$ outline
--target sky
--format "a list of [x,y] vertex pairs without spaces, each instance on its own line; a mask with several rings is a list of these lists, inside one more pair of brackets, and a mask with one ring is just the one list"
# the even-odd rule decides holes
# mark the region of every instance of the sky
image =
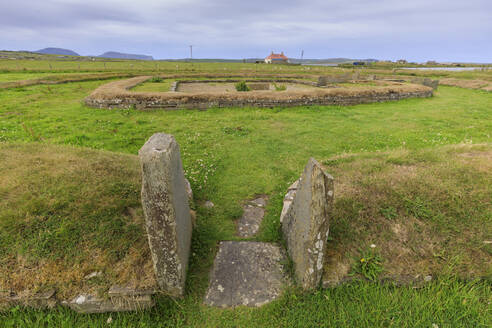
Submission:
[[263,58],[273,51],[284,51],[288,57],[299,58],[303,49],[305,58],[327,58],[342,57],[362,59],[373,58],[384,60],[404,59],[420,62],[431,60],[446,62],[481,62],[492,63],[492,0],[316,0],[306,1],[284,0],[280,1],[250,0],[23,0],[0,0],[0,50],[36,50],[47,47],[69,48],[82,55],[99,55],[107,50],[150,55],[157,59],[186,58],[190,56],[189,45],[193,45],[193,58]]

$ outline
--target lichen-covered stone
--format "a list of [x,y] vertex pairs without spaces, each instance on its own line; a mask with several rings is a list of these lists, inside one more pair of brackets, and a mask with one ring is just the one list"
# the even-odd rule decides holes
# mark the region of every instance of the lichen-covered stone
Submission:
[[246,306],[257,307],[267,303],[278,297],[289,281],[282,264],[286,262],[286,256],[280,247],[271,243],[239,241],[221,241],[210,278],[210,284],[205,299],[205,304],[212,306],[223,307]]
[[188,197],[189,202],[191,203],[193,200],[193,192],[191,186],[191,185],[188,179],[185,178],[185,186]]
[[50,309],[55,307],[58,303],[55,297],[56,290],[52,289],[48,289],[46,290],[31,294],[30,292],[26,291],[18,295],[11,291],[2,292],[0,289],[0,310],[7,309],[16,306],[24,306],[33,308],[38,309]]
[[243,205],[243,214],[237,222],[237,227],[239,237],[251,237],[255,235],[258,231],[265,214],[265,209],[267,198],[266,196],[262,196],[248,202],[247,204]]
[[237,223],[238,235],[241,237],[252,237],[258,232],[260,225],[265,213],[264,209],[260,207],[248,204],[243,207],[243,214]]
[[284,198],[282,211],[280,217],[280,222],[282,223],[285,216],[286,216],[290,209],[290,207],[297,191],[298,186],[300,179],[298,179],[289,187],[287,192]]
[[173,136],[161,133],[157,133],[152,136],[139,151],[139,155],[142,171],[142,203],[145,216],[146,228],[157,282],[162,291],[171,296],[179,297],[183,296],[191,241],[192,225],[186,185],[180,155],[179,146]]
[[306,289],[316,288],[319,284],[322,276],[325,257],[326,243],[329,231],[329,220],[332,212],[333,192],[333,177],[325,172],[317,161],[311,158],[306,166],[297,186],[288,191],[296,190],[292,200],[284,214],[282,221],[282,231],[287,243],[288,252],[294,263],[296,277],[299,284]]
[[410,79],[411,83],[419,84],[430,87],[434,90],[436,90],[439,84],[439,80],[433,80],[429,78],[425,78],[416,77],[414,78]]
[[136,296],[151,295],[156,293],[156,290],[152,289],[137,289],[130,287],[126,286],[114,285],[108,290],[108,295],[111,297],[131,297]]
[[70,301],[68,302],[63,302],[62,304],[67,306],[79,313],[94,313],[117,312],[143,310],[151,307],[155,304],[152,299],[151,293],[138,293],[138,294],[126,296],[115,296],[107,299],[88,294],[83,294],[79,295]]
[[266,196],[262,196],[257,198],[250,201],[250,203],[251,205],[260,207],[265,208],[266,206],[268,197]]

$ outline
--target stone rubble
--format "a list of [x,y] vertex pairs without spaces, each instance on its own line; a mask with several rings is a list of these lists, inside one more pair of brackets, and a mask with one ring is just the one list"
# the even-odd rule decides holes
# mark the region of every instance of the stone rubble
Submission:
[[146,290],[141,290],[141,291],[123,287],[113,286],[108,293],[109,298],[104,298],[89,294],[81,294],[69,301],[61,304],[69,307],[79,313],[94,313],[117,312],[143,310],[151,307],[155,304],[151,297],[154,291]]
[[103,273],[100,271],[94,271],[96,272],[92,272],[88,274],[84,277],[84,279],[89,280],[93,278],[99,277],[102,276]]
[[208,202],[207,200],[204,204],[204,207],[210,209],[214,207],[215,205],[213,202],[208,200]]

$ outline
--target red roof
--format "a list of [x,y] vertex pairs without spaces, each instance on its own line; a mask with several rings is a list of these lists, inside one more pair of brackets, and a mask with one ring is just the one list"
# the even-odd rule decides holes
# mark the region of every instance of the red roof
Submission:
[[280,54],[276,54],[272,52],[268,57],[265,58],[268,59],[277,59],[288,60],[288,58],[287,58],[282,51]]

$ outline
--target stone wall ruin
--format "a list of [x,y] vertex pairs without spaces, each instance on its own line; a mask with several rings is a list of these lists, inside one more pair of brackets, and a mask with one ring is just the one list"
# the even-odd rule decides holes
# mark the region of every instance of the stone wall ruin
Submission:
[[[99,108],[132,108],[141,110],[160,109],[168,110],[181,109],[205,109],[217,107],[283,107],[325,105],[351,105],[399,100],[403,99],[431,97],[433,93],[432,88],[418,84],[405,84],[387,81],[385,86],[366,86],[359,88],[314,88],[309,90],[281,92],[277,92],[273,90],[265,91],[207,93],[203,92],[195,93],[169,92],[135,92],[128,90],[140,83],[146,82],[150,77],[144,76],[120,81],[116,81],[103,85],[95,90],[84,100],[88,106]],[[254,80],[258,82],[285,82],[300,83],[301,81],[291,80],[275,79],[273,80]],[[302,81],[303,83],[311,85],[317,83],[310,81]],[[205,83],[206,79],[192,82],[195,83]],[[179,83],[191,83],[191,81],[179,81]],[[217,80],[209,80],[215,82],[221,82]],[[227,80],[227,82],[234,82],[234,80]],[[347,79],[353,78],[350,74]]]

